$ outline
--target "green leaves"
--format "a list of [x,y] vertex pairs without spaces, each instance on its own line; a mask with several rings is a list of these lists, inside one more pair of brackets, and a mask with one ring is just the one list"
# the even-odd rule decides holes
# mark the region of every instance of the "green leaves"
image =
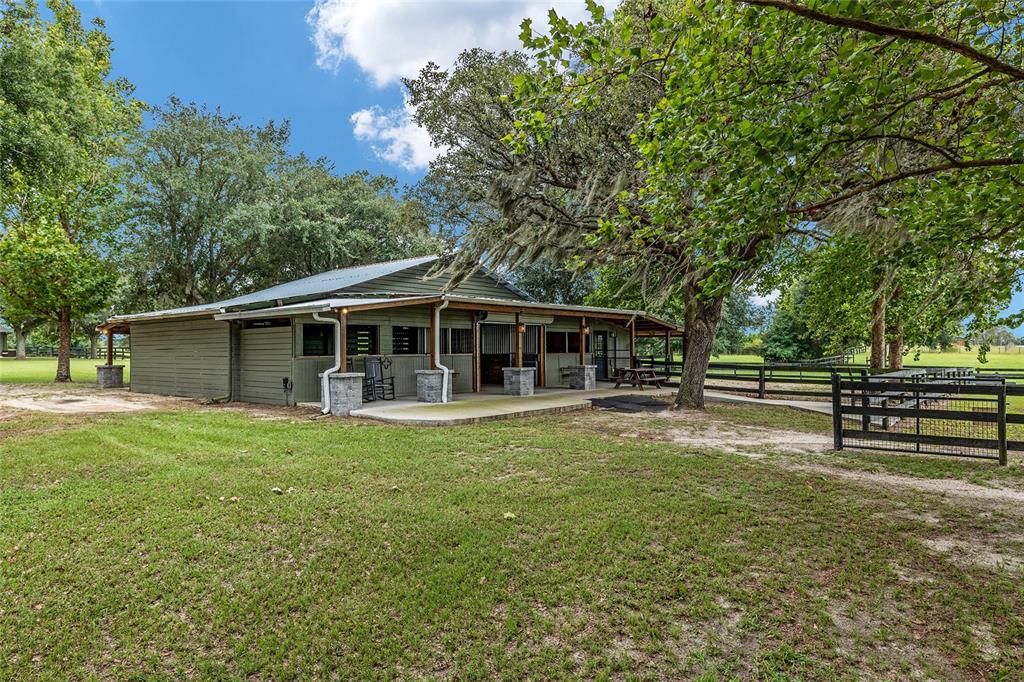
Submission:
[[82,317],[103,307],[117,280],[107,259],[118,225],[108,220],[108,207],[118,201],[123,167],[113,162],[139,127],[142,104],[131,97],[132,87],[126,80],[111,78],[111,42],[99,23],[86,30],[74,5],[64,0],[49,2],[52,20],[43,20],[35,3],[6,2],[0,21],[0,167],[0,189],[5,231],[0,237],[0,297],[5,307],[21,314],[57,319],[62,309]]
[[328,163],[287,153],[289,128],[269,122],[263,126],[243,126],[236,117],[171,99],[165,107],[153,110],[154,124],[133,147],[125,164],[130,173],[124,218],[129,236],[120,254],[127,267],[128,291],[121,305],[126,309],[146,309],[203,303],[227,298],[258,288],[346,266],[436,252],[439,248],[415,202],[403,202],[396,196],[394,179],[361,173],[337,177]]

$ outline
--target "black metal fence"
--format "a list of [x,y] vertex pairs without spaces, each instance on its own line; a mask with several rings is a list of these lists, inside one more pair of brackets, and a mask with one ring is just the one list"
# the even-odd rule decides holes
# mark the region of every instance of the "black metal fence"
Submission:
[[[54,345],[34,344],[28,344],[26,347],[26,357],[57,357],[58,353],[58,346]],[[90,358],[90,348],[86,346],[73,346],[71,349],[71,358]],[[120,359],[130,358],[130,345],[114,346],[114,359]],[[106,350],[105,346],[98,346],[96,350],[96,359],[105,359],[106,355]],[[11,356],[15,352],[13,348],[8,348],[6,354]]]
[[[763,398],[772,396],[809,398],[830,401],[833,375],[849,380],[860,379],[865,380],[872,376],[890,374],[892,369],[870,369],[860,365],[841,364],[827,366],[786,363],[771,363],[711,362],[706,373],[705,389],[748,394]],[[668,377],[670,383],[678,380],[682,373],[682,359],[675,359],[671,361],[655,356],[639,356],[634,359],[634,366],[653,368]],[[1024,369],[985,367],[981,368],[954,368],[967,376],[997,380],[1024,382]],[[942,367],[914,367],[907,370],[933,376],[954,370]]]
[[1008,439],[1008,424],[1024,424],[1024,414],[1008,413],[1007,396],[1024,396],[1024,385],[1007,384],[1004,377],[978,376],[971,371],[946,370],[889,372],[855,380],[844,380],[838,373],[832,380],[832,401],[834,445],[837,450],[849,447],[855,448],[992,459],[1005,466],[1009,450],[1024,450],[1024,442]]

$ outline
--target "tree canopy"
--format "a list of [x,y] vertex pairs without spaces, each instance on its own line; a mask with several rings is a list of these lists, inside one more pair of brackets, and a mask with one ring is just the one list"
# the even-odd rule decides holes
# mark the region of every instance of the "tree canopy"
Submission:
[[399,199],[393,179],[361,172],[339,177],[328,162],[288,153],[289,125],[246,126],[236,117],[171,98],[165,107],[154,109],[154,123],[131,149],[125,165],[129,173],[127,200],[116,208],[126,228],[122,256],[127,267],[126,307],[140,309],[204,303],[332,269],[370,262],[434,252],[440,247],[416,202]]
[[98,311],[108,299],[117,279],[108,259],[116,226],[104,218],[104,207],[116,202],[121,190],[121,165],[113,163],[140,125],[141,104],[132,98],[132,87],[126,80],[111,78],[111,43],[98,19],[90,29],[82,26],[79,12],[66,0],[51,0],[52,22],[43,19],[35,2],[6,2],[0,20],[0,201],[3,229],[0,239],[0,297],[12,318],[41,317],[58,323],[60,341],[56,380],[70,381],[71,326],[73,318]]
[[[545,33],[524,22],[522,38],[531,62],[519,57],[515,69],[486,70],[505,58],[465,58],[448,75],[432,68],[409,86],[434,141],[450,147],[435,170],[445,188],[465,186],[453,164],[486,162],[486,173],[477,173],[469,205],[486,213],[488,220],[469,229],[462,261],[467,266],[479,255],[511,265],[551,256],[589,266],[621,268],[647,297],[681,297],[690,344],[677,405],[702,405],[703,378],[726,297],[733,288],[755,279],[781,255],[805,251],[849,232],[881,245],[913,242],[935,262],[964,248],[986,260],[984,251],[1021,254],[1019,171],[1024,158],[1018,101],[1021,84],[1014,74],[1020,47],[1019,13],[1001,4],[956,1],[939,5],[921,0],[870,10],[855,2],[816,3],[811,14],[796,3],[711,0],[697,3],[625,3],[612,15],[590,2],[591,21],[573,25],[553,12]],[[487,114],[486,153],[475,154],[472,133],[480,131],[481,111]],[[510,115],[515,119],[504,139],[512,153],[493,144],[494,132]],[[860,220],[865,203],[886,219],[881,223]],[[607,143],[587,145],[589,131],[607,132]]]

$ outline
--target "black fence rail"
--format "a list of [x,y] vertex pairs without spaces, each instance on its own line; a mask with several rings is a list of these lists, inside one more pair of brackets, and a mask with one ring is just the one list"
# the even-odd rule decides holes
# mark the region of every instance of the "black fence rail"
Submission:
[[[711,362],[706,373],[705,389],[752,394],[764,399],[769,395],[810,397],[828,401],[831,397],[831,381],[834,373],[848,378],[860,377],[868,371],[861,365],[838,365],[824,366],[801,364],[775,364]],[[656,369],[672,382],[682,375],[682,360],[669,361],[655,356],[635,357],[635,366]],[[730,381],[729,386],[715,381]]]
[[913,371],[884,373],[857,380],[845,380],[837,374],[832,381],[833,432],[835,449],[854,448],[955,456],[996,460],[1005,466],[1008,451],[1024,451],[1024,442],[1008,439],[1008,424],[1024,424],[1024,414],[1008,413],[1007,396],[1024,396],[1024,385],[1007,384],[1002,378],[978,377],[973,372],[951,369],[923,372]]
[[[839,364],[824,366],[795,363],[749,363],[711,362],[706,373],[705,389],[748,394],[763,398],[773,395],[785,397],[792,396],[831,401],[831,384],[834,375],[851,380],[891,374],[891,369],[872,369],[853,364]],[[913,367],[901,370],[930,378],[947,377],[974,378],[980,381],[1007,382],[1018,381],[1024,383],[1024,369],[988,367],[973,368]],[[681,377],[683,363],[681,359],[668,360],[654,356],[639,356],[634,358],[634,366],[655,369],[668,378],[671,384]],[[715,383],[727,380],[730,384]]]

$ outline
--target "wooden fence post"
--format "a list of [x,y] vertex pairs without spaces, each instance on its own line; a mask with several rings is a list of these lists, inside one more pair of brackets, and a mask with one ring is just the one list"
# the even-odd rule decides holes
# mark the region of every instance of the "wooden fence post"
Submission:
[[[870,405],[870,401],[867,388],[868,374],[868,370],[861,370],[861,384],[862,406],[867,409]],[[871,419],[870,415],[866,411],[862,418],[862,430],[869,431]],[[853,404],[854,397],[851,393],[851,404]]]
[[765,371],[765,367],[763,365],[759,367],[758,374],[758,399],[766,399]]
[[832,372],[832,410],[833,422],[834,450],[843,450],[842,419],[842,405],[841,382],[838,372]]
[[1005,383],[1000,386],[997,396],[997,430],[999,465],[1006,466],[1008,462],[1007,449],[1007,415],[1006,388]]

